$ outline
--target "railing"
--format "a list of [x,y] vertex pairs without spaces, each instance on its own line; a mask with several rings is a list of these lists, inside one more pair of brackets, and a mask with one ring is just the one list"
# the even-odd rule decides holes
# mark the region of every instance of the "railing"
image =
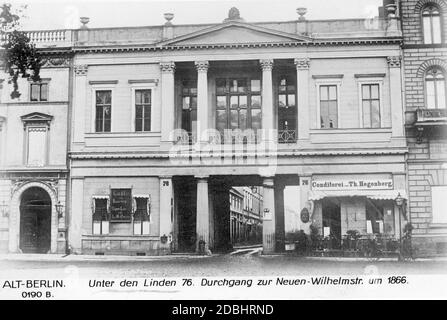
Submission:
[[[32,43],[37,44],[52,43],[56,43],[67,42],[71,41],[71,30],[43,30],[39,31],[24,31]],[[7,38],[8,34],[6,33],[0,33],[0,43],[4,43]]]
[[279,130],[278,133],[278,143],[295,143],[297,139],[297,131],[295,130]]
[[417,112],[417,120],[418,122],[429,121],[447,121],[447,109],[418,109]]

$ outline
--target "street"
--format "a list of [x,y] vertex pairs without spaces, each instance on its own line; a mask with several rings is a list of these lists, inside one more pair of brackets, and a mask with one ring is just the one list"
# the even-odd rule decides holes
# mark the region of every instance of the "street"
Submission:
[[249,251],[241,254],[202,256],[125,257],[107,256],[69,256],[65,258],[59,256],[37,255],[34,260],[32,255],[7,255],[0,257],[0,278],[16,277],[20,278],[59,277],[75,272],[81,277],[105,277],[109,278],[120,277],[179,277],[188,276],[192,277],[211,276],[264,276],[287,275],[363,275],[367,274],[388,275],[423,274],[447,274],[447,259],[421,259],[409,262],[399,262],[389,259],[385,259],[373,262],[362,259],[302,257],[282,255],[261,256],[254,252]]

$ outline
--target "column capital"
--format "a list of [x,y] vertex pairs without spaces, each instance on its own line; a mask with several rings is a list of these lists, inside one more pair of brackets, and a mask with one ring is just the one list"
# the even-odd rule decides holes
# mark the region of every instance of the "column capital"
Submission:
[[294,61],[297,70],[308,70],[310,66],[310,59],[308,58],[295,58]]
[[171,62],[160,62],[160,68],[162,73],[174,73],[175,71],[175,67],[176,67],[174,62],[170,61]]
[[74,68],[74,72],[76,76],[86,76],[88,71],[88,65],[75,65]]
[[274,176],[261,176],[263,180],[263,182],[262,186],[266,188],[274,188]]
[[273,59],[261,59],[259,62],[263,71],[271,71],[273,69],[273,65],[274,63]]
[[389,68],[400,68],[401,66],[401,56],[388,56],[387,59],[387,61]]
[[194,178],[198,180],[198,182],[207,182],[209,178],[209,176],[207,175],[198,175],[193,177],[196,177]]
[[206,73],[208,71],[209,65],[209,61],[205,60],[201,61],[195,61],[195,66],[196,68],[199,73],[201,72]]
[[161,175],[163,176],[159,176],[159,178],[160,180],[165,179],[172,179],[172,175]]

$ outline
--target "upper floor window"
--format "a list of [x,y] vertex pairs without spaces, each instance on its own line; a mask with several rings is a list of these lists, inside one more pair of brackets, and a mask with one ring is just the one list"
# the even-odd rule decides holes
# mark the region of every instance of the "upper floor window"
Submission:
[[186,130],[187,132],[191,133],[196,131],[197,111],[197,80],[183,80],[182,83],[182,129]]
[[95,93],[95,99],[96,103],[95,110],[96,117],[95,118],[95,132],[111,132],[111,118],[112,96],[112,90],[97,90]]
[[30,100],[33,101],[48,101],[48,82],[37,82],[35,83],[31,83],[30,86]]
[[50,127],[50,123],[53,117],[45,114],[35,112],[35,113],[28,114],[21,117],[24,124],[25,134],[24,139],[25,148],[24,161],[27,166],[45,166],[47,162],[48,148],[49,150],[48,141],[48,135]]
[[435,109],[446,108],[446,85],[444,72],[438,67],[435,67],[428,70],[425,77],[426,95],[426,107],[430,109]]
[[320,85],[319,90],[319,97],[320,119],[320,124],[321,128],[338,128],[338,108],[337,85]]
[[294,142],[296,138],[297,111],[296,104],[296,92],[295,77],[286,75],[288,76],[280,76],[278,84],[278,128],[280,136],[279,137],[279,142]]
[[151,131],[151,89],[142,89],[140,90],[135,90],[135,131]]
[[441,43],[441,16],[440,9],[436,6],[430,4],[423,8],[422,13],[422,20],[424,39],[424,44],[434,44]]
[[380,94],[379,90],[380,90],[379,84],[362,84],[361,87],[362,112],[363,128],[379,128],[381,123],[380,114]]
[[261,80],[256,79],[216,79],[216,96],[217,102],[216,109],[216,128],[222,132],[226,129],[242,129],[240,130],[251,129],[256,130],[261,128]]

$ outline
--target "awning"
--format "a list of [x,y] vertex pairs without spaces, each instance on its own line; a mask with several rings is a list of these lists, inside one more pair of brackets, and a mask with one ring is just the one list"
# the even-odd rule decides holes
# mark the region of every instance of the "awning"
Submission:
[[395,200],[399,193],[402,198],[407,199],[406,190],[335,190],[319,191],[311,190],[309,193],[309,200],[320,200],[326,197],[365,197],[376,200]]
[[109,195],[93,195],[92,198],[95,199],[107,199],[107,200],[109,199]]

